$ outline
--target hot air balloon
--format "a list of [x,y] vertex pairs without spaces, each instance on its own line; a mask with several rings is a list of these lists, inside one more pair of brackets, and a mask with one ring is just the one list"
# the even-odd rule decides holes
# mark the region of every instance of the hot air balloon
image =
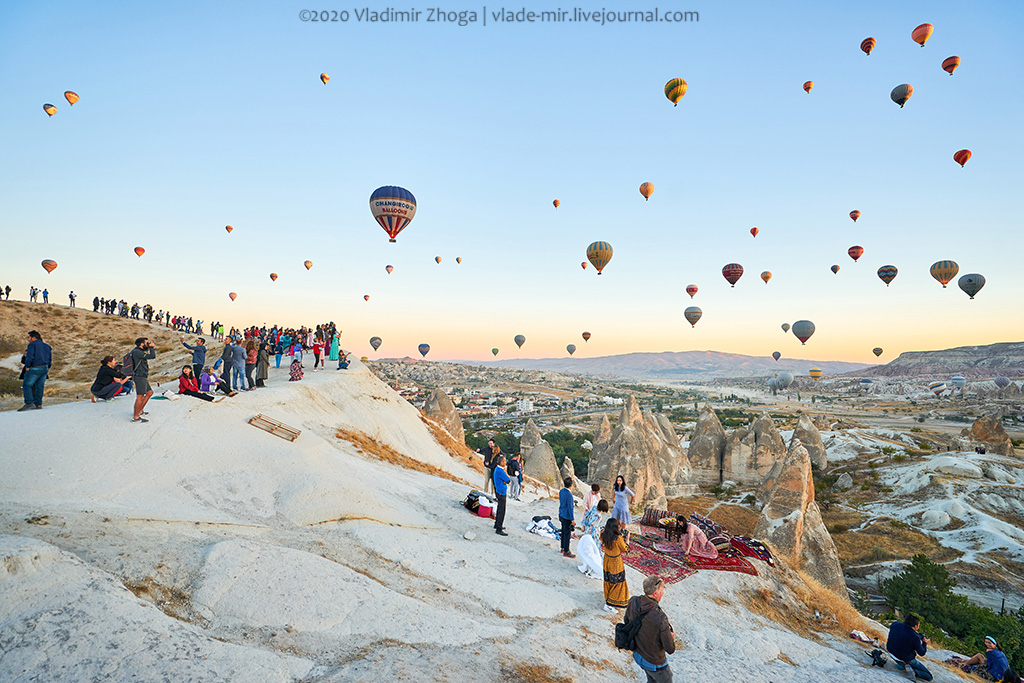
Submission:
[[771,390],[773,394],[776,392],[777,386],[777,379],[773,378],[771,378],[768,382],[768,386],[770,390]]
[[588,246],[586,251],[587,257],[590,262],[597,270],[599,275],[601,274],[603,269],[608,263],[612,257],[613,253],[612,246],[607,242],[601,241],[597,241],[592,243]]
[[52,273],[58,266],[57,262],[53,260],[48,259],[42,261],[41,265],[48,273]]
[[909,100],[913,93],[913,86],[909,84],[902,84],[895,87],[891,92],[890,96],[892,100],[902,108],[907,101]]
[[313,267],[313,262],[307,259],[304,263],[305,269],[309,270]]
[[833,272],[833,274],[837,274],[840,270],[840,266],[836,264],[835,264],[831,266],[831,272]]
[[234,229],[233,226],[229,225],[227,225],[226,227],[225,225],[225,230],[230,234],[233,230]]
[[876,40],[872,37],[868,37],[862,41],[860,48],[867,55],[869,55],[876,45]]
[[941,381],[936,381],[929,384],[928,387],[937,397],[944,392],[947,388],[945,382]]
[[278,274],[274,273],[270,273],[270,278],[272,281],[276,281],[278,278]]
[[956,163],[960,164],[962,168],[963,168],[972,155],[971,150],[967,149],[961,149],[954,154],[953,158]]
[[552,201],[553,207],[557,209],[560,205],[560,200],[556,199]]
[[385,269],[388,274],[390,274],[393,272],[394,268],[393,266],[389,264],[390,265],[386,265]]
[[329,75],[325,73],[321,73],[320,78],[321,82],[326,85],[329,81],[330,79]]
[[928,23],[924,23],[916,27],[912,32],[912,39],[923,47],[933,33],[934,28],[932,24]]
[[1006,388],[1011,383],[1008,377],[1002,376],[997,376],[994,380],[995,385],[1000,389]]
[[961,63],[960,57],[956,56],[951,56],[942,61],[942,69],[952,75]]
[[958,285],[962,291],[969,295],[970,299],[974,300],[974,295],[978,293],[984,286],[986,282],[984,276],[977,274],[968,274],[959,278]]
[[781,327],[785,334],[786,333],[790,330],[790,324],[786,323],[782,323]]
[[759,229],[756,227],[754,227],[750,229],[750,233],[752,236],[756,238],[757,234],[759,233]]
[[654,184],[649,182],[645,182],[641,184],[639,189],[640,193],[644,196],[645,200],[649,200],[650,195],[654,192]]
[[962,389],[966,384],[967,379],[962,376],[957,375],[951,378],[951,382],[956,389]]
[[949,260],[943,260],[934,263],[930,268],[930,274],[935,279],[945,288],[948,283],[956,276],[959,271],[959,266],[955,261]]
[[815,382],[819,380],[823,374],[822,370],[818,368],[813,368],[809,370],[808,374]]
[[851,258],[856,262],[860,258],[864,252],[863,247],[859,246],[853,246],[848,249],[848,253]]
[[57,112],[57,108],[51,104],[47,103],[42,106],[44,110],[50,118]]
[[702,316],[702,311],[699,307],[693,306],[685,309],[684,314],[684,318],[694,327]]
[[568,344],[566,348],[566,349],[570,356],[572,356],[576,350],[576,346],[572,344]]
[[364,300],[364,301],[368,302],[370,298],[370,297],[368,294],[363,296]]
[[587,263],[585,262],[581,262],[581,268],[585,271],[587,267]]
[[425,357],[428,353],[430,349],[429,344],[423,343],[418,345],[418,350],[421,356]]
[[803,90],[804,88],[805,92],[810,93],[814,86],[814,82],[812,81],[806,81],[803,85]]
[[778,361],[781,357],[781,353],[778,351],[774,351],[771,355],[775,361]]
[[363,356],[359,358],[361,362],[366,362],[369,360],[367,356]]
[[229,294],[229,298],[233,301],[237,298],[237,294],[234,292],[230,292]]
[[665,95],[675,106],[677,106],[682,97],[686,94],[687,88],[687,84],[685,80],[681,78],[675,78],[667,82],[664,89]]
[[442,260],[442,257],[438,256],[435,257],[435,262],[438,264],[440,264]]
[[374,336],[370,338],[369,342],[374,351],[378,350],[382,343],[382,339],[378,336]]
[[586,331],[582,333],[582,337],[586,343],[587,342],[588,342],[591,337],[592,336],[590,332]]
[[80,98],[76,92],[70,91],[65,91],[64,96],[71,106],[78,102]]
[[883,349],[880,347],[874,347],[876,348],[872,349],[872,353],[877,357],[878,357],[883,354]]
[[858,220],[862,213],[858,210],[852,210],[849,215],[851,219],[855,222]]
[[498,354],[499,350],[497,347],[491,349],[492,355],[496,356]]
[[698,291],[698,287],[694,284],[690,284],[686,287],[685,291],[692,299]]
[[383,186],[376,189],[370,196],[370,206],[373,217],[389,236],[389,242],[396,242],[396,237],[411,221],[415,215],[417,207],[416,200],[412,193],[403,188],[395,186]]
[[859,382],[862,390],[866,390],[874,381],[869,378],[863,378]]
[[134,251],[138,257],[140,257],[144,254],[146,250],[142,247],[140,246],[134,248]]
[[880,279],[888,285],[894,280],[898,273],[898,269],[892,265],[884,265],[878,269],[877,274]]
[[526,337],[521,334],[514,336],[514,342],[516,343],[517,347],[521,348],[526,341]]
[[461,264],[462,260],[461,257],[457,257],[456,260],[457,264]]
[[723,267],[722,272],[723,277],[734,287],[736,282],[739,280],[743,273],[743,267],[737,263],[729,263]]
[[769,271],[763,271],[760,275],[761,279],[767,284],[772,277],[772,273]]
[[781,372],[776,379],[776,386],[780,389],[784,389],[790,386],[793,382],[795,378],[793,374],[788,372]]
[[795,336],[804,344],[815,333],[815,326],[813,322],[806,320],[801,320],[794,323],[792,327]]

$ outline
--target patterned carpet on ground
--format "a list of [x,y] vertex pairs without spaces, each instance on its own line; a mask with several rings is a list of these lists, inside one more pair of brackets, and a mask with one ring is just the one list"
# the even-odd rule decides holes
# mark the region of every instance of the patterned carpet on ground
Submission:
[[624,564],[637,570],[646,576],[656,575],[661,577],[667,585],[686,578],[696,572],[683,561],[658,553],[652,549],[638,543],[633,543],[631,538],[630,551],[622,555]]

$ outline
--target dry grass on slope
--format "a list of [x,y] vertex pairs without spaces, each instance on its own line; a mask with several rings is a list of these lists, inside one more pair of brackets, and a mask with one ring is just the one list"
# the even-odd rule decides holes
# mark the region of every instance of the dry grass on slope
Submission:
[[420,461],[405,455],[359,430],[342,428],[337,430],[336,437],[351,443],[356,447],[357,452],[372,456],[382,461],[408,469],[432,475],[469,486],[468,482],[448,472],[430,464]]
[[844,568],[889,560],[897,555],[902,558],[909,558],[917,554],[925,554],[935,562],[944,563],[955,560],[963,555],[960,551],[942,546],[931,536],[892,519],[882,518],[874,521],[865,528],[855,532],[836,533],[833,526],[832,537],[838,553],[840,563]]
[[515,662],[501,666],[502,679],[510,683],[572,683],[572,679],[557,675],[552,667],[542,664],[523,662]]
[[712,496],[700,496],[691,498],[683,497],[668,500],[668,511],[688,518],[692,514],[696,513],[706,517],[720,524],[731,534],[748,536],[752,534],[758,518],[758,513],[750,508],[738,505],[724,503],[716,505],[717,499]]
[[424,415],[421,410],[420,418],[428,428],[437,443],[443,447],[455,460],[465,463],[479,473],[484,474],[482,459],[466,445],[457,441],[442,427]]

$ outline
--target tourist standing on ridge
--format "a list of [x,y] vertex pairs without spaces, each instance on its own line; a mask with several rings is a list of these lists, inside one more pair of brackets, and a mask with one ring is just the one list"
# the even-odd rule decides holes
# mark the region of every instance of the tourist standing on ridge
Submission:
[[221,379],[231,391],[232,386],[230,377],[233,353],[232,348],[233,339],[229,336],[224,341],[224,346],[221,357],[217,360],[213,366],[216,371],[223,363],[224,370]]
[[563,481],[563,487],[559,492],[559,509],[558,513],[561,526],[560,541],[561,539],[561,549],[563,556],[570,558],[575,558],[574,554],[570,552],[570,543],[572,530],[575,525],[574,520],[573,497],[571,492],[572,478],[567,476]]
[[42,291],[43,298],[43,302],[44,304],[48,304],[48,289],[44,288]]
[[485,479],[484,494],[488,493],[489,490],[493,490],[493,482],[495,462],[500,453],[500,449],[496,445],[493,438],[488,440],[486,447],[481,448],[478,452],[482,455],[485,472]]
[[656,576],[647,576],[643,583],[644,596],[634,596],[630,601],[624,615],[624,623],[628,623],[637,618],[643,619],[635,638],[636,649],[633,654],[633,659],[646,674],[648,683],[669,683],[673,680],[666,656],[675,652],[675,636],[667,616],[660,607],[660,601],[663,597],[665,584],[663,578]]
[[615,498],[611,515],[624,525],[631,524],[630,505],[633,501],[635,494],[627,487],[623,475],[618,475],[614,481],[613,490]]
[[99,312],[100,302],[100,298],[96,296],[94,296],[93,303],[93,308],[94,312]]
[[246,342],[244,347],[246,351],[245,373],[247,382],[248,389],[254,389],[256,385],[253,373],[256,367],[258,359],[257,347],[254,340],[251,338]]
[[507,472],[511,478],[511,486],[510,497],[514,500],[519,500],[521,488],[521,468],[520,459],[521,455],[517,453],[508,461]]
[[193,376],[198,379],[201,375],[205,365],[206,353],[205,338],[197,338],[196,342],[196,346],[191,346],[186,343],[184,337],[181,337],[180,340],[183,346],[192,352],[191,363],[193,367]]
[[135,386],[137,397],[135,401],[132,422],[141,423],[149,422],[141,415],[148,414],[143,410],[153,394],[148,379],[149,369],[148,360],[156,358],[155,344],[147,338],[141,337],[135,340],[136,347],[131,351],[132,376]]
[[897,659],[897,668],[905,671],[905,665],[909,665],[914,672],[916,678],[926,681],[931,681],[933,677],[929,670],[915,657],[918,655],[925,656],[930,640],[919,633],[920,621],[916,615],[910,614],[901,622],[893,622],[890,626],[886,647],[887,651]]
[[265,381],[269,376],[269,367],[271,348],[269,341],[265,340],[260,342],[257,358],[256,377],[256,387],[261,388],[265,388]]
[[6,300],[9,300],[10,293],[11,289],[10,285],[6,285],[3,291],[6,297]]
[[18,408],[18,412],[41,409],[45,382],[49,369],[52,365],[52,348],[43,342],[39,332],[33,330],[28,333],[29,342],[23,358],[24,370],[22,386],[25,406]]
[[495,528],[496,534],[504,536],[508,535],[504,528],[504,522],[506,506],[507,485],[511,480],[504,468],[506,463],[505,456],[498,454],[496,458],[494,472],[494,490],[497,501],[495,521]]
[[231,347],[231,362],[232,386],[238,391],[245,391],[249,390],[246,386],[245,368],[247,359],[247,352],[241,344],[241,335],[239,335]]
[[69,293],[69,307],[72,308],[76,308],[75,302],[76,298],[76,296],[73,290],[72,289]]

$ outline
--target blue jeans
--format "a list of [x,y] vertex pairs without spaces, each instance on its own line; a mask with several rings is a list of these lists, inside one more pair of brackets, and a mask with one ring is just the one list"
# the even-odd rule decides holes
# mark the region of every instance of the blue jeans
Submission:
[[915,657],[906,663],[914,672],[917,679],[928,681],[932,681],[933,677],[927,668]]
[[276,368],[280,368],[280,366],[282,358],[282,353],[277,353],[276,356]]
[[232,377],[232,381],[231,383],[235,390],[241,391],[246,389],[245,371],[244,366],[232,366],[231,371]]
[[33,404],[31,405],[41,406],[45,381],[47,377],[48,370],[48,366],[35,366],[26,370],[23,382],[23,387],[24,401],[26,405]]

